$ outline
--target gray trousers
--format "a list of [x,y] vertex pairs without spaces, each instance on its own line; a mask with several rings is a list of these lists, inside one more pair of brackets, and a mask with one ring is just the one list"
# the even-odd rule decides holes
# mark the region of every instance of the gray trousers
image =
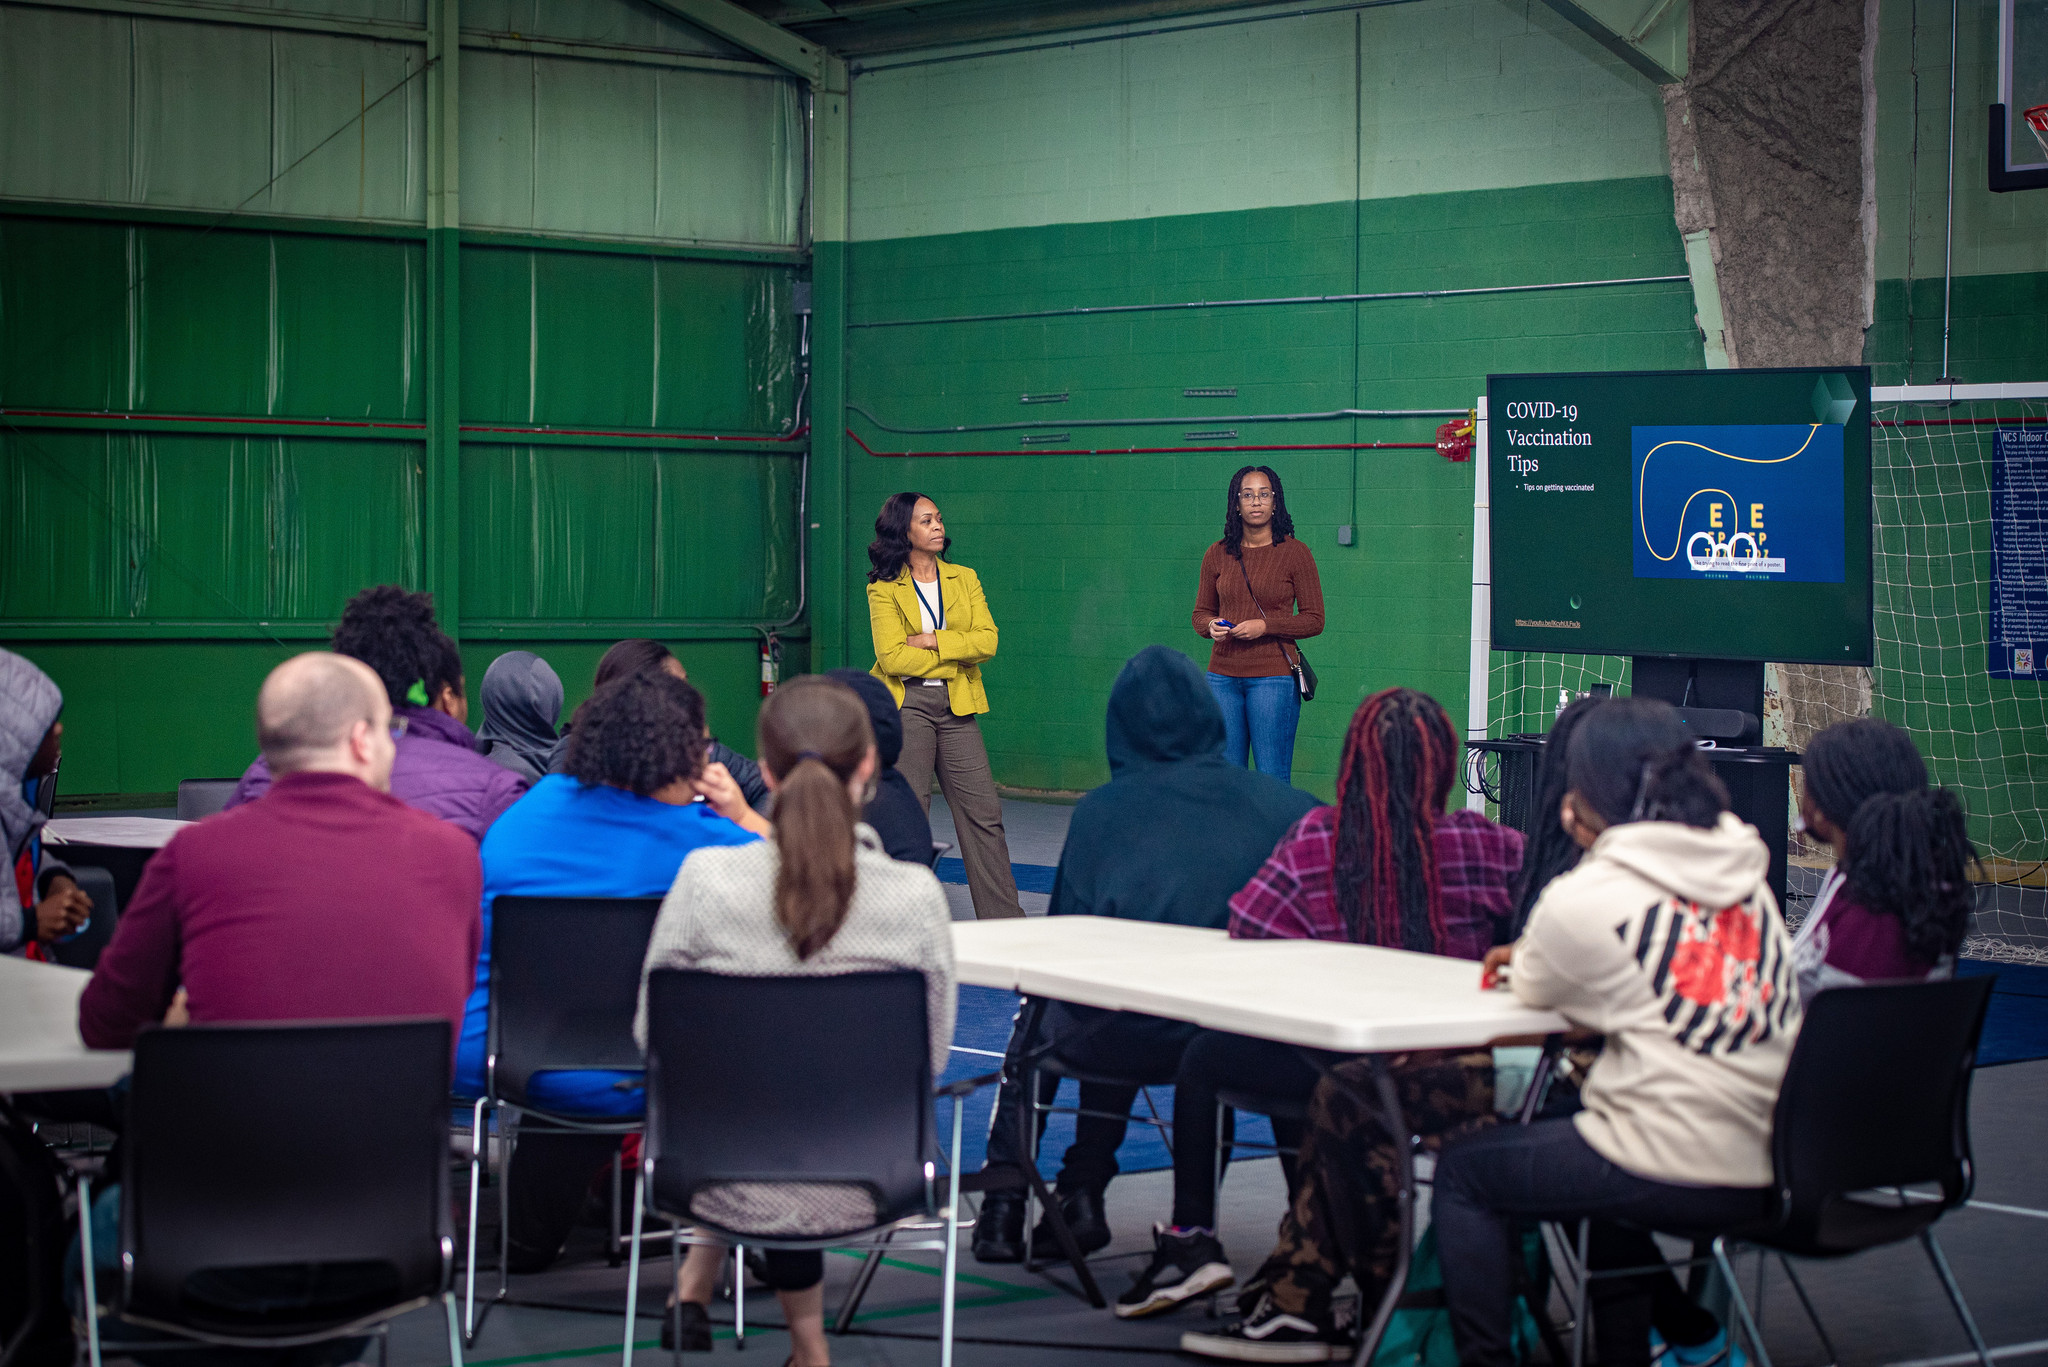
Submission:
[[1022,916],[1005,836],[1001,806],[977,718],[951,713],[947,690],[907,681],[902,709],[903,747],[896,765],[929,814],[930,792],[934,773],[952,814],[977,919]]

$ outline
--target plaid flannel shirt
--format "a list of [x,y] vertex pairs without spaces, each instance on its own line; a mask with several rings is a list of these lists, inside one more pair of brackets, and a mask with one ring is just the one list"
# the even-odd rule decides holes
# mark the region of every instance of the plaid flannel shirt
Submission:
[[[1253,878],[1230,901],[1229,934],[1234,938],[1350,940],[1334,895],[1337,808],[1321,805],[1302,817],[1280,842]],[[1460,809],[1436,817],[1432,842],[1439,870],[1446,935],[1434,953],[1476,960],[1482,958],[1511,913],[1513,881],[1520,865],[1524,836],[1469,810]]]

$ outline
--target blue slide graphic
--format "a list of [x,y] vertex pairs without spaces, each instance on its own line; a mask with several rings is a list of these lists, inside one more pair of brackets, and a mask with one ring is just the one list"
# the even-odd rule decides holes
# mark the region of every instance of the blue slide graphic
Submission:
[[1766,582],[1843,582],[1845,556],[1843,427],[1827,423],[1632,427],[1633,562],[1636,579],[1745,579]]

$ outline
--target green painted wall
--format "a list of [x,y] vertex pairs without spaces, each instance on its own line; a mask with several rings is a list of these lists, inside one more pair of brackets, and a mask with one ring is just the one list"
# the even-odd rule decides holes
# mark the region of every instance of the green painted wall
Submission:
[[[1033,421],[1077,447],[1188,445],[1183,433],[1218,426],[1212,415],[1470,404],[1490,370],[1696,367],[1702,356],[1685,283],[1552,293],[873,328],[872,320],[1174,299],[1303,295],[1683,274],[1668,179],[1640,178],[858,243],[852,248],[849,400],[898,427]],[[1107,778],[1101,727],[1107,691],[1124,659],[1147,643],[1164,642],[1207,661],[1189,622],[1199,557],[1221,531],[1223,493],[1236,466],[1266,461],[1282,472],[1298,533],[1319,559],[1331,626],[1310,647],[1324,690],[1304,711],[1294,773],[1303,786],[1329,794],[1337,745],[1357,699],[1396,682],[1426,689],[1463,717],[1468,632],[1472,472],[1429,451],[1197,453],[1087,457],[1030,454],[1014,432],[943,438],[889,435],[856,416],[849,424],[876,451],[994,449],[1015,454],[908,459],[850,455],[847,541],[856,595],[875,509],[889,492],[913,486],[940,501],[960,560],[979,571],[1003,633],[1002,652],[986,670],[993,710],[985,723],[998,780],[1029,788],[1084,789]],[[1231,425],[1242,445],[1431,440],[1437,419]],[[1089,418],[1182,415],[1183,424],[1144,431],[1089,426]],[[1189,386],[1237,386],[1234,399],[1183,399]],[[1061,391],[1068,403],[1023,408],[1019,395]],[[1358,545],[1338,546],[1336,527],[1356,524]]]

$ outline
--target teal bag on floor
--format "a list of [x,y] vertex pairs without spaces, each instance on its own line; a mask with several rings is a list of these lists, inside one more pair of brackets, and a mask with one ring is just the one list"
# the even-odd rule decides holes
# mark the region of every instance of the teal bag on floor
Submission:
[[[1373,1367],[1459,1367],[1447,1310],[1439,1306],[1397,1309],[1373,1358]],[[1434,1226],[1425,1230],[1412,1259],[1407,1288],[1409,1292],[1441,1292],[1442,1278]],[[1513,1325],[1514,1345],[1518,1360],[1528,1362],[1533,1347],[1539,1342],[1537,1328],[1525,1302],[1516,1299]],[[1541,1266],[1542,1250],[1539,1236],[1532,1229],[1524,1241],[1524,1256],[1533,1275]]]

